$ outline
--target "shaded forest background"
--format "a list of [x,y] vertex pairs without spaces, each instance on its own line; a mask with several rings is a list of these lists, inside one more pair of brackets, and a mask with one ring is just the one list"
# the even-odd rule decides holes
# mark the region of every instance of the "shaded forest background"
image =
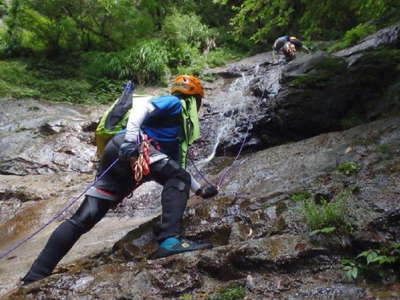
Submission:
[[294,35],[303,40],[314,50],[320,49],[332,52],[355,44],[368,34],[400,20],[400,2],[396,0],[348,0],[344,1],[330,0],[323,1],[303,0],[151,0],[10,0],[0,0],[0,97],[25,98],[36,98],[77,103],[105,103],[114,99],[116,94],[127,79],[132,79],[140,85],[166,85],[171,75],[185,73],[200,76],[204,69],[221,65],[233,60],[259,52],[270,51],[273,41],[282,34]]

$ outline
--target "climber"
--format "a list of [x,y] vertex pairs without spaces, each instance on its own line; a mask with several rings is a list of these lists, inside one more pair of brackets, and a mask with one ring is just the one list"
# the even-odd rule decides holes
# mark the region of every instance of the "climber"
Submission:
[[[183,214],[188,200],[190,190],[203,198],[208,198],[216,195],[218,191],[215,187],[210,185],[204,188],[185,170],[186,158],[188,147],[200,136],[198,114],[204,94],[201,82],[195,77],[187,75],[180,75],[175,78],[171,90],[171,95],[136,100],[128,118],[127,128],[114,136],[107,144],[100,162],[100,166],[97,175],[102,174],[115,160],[119,159],[113,167],[92,187],[88,191],[81,205],[72,217],[60,224],[50,237],[46,245],[25,276],[21,279],[21,283],[25,285],[41,279],[50,275],[57,264],[62,259],[81,236],[95,226],[105,215],[109,209],[114,207],[128,195],[142,182],[153,180],[163,185],[161,197],[162,213],[160,228],[157,238],[160,246],[151,258],[159,258],[183,252],[211,248],[211,243],[199,243],[184,239],[180,236],[181,232]],[[148,156],[138,168],[136,163],[143,154]],[[139,182],[135,179],[140,171],[143,180]]]
[[290,37],[286,35],[276,39],[273,45],[273,58],[275,61],[275,55],[283,54],[287,62],[292,60],[294,59],[296,55],[296,51],[300,50],[304,50],[305,52],[310,53],[310,51],[300,40],[293,36]]

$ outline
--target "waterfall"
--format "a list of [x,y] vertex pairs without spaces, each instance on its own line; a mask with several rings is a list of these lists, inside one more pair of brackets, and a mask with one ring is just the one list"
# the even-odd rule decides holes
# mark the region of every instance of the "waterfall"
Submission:
[[237,125],[248,120],[249,114],[248,108],[249,102],[253,99],[247,94],[247,89],[251,81],[257,73],[259,69],[259,65],[257,65],[253,74],[247,75],[243,72],[241,72],[241,76],[233,81],[228,87],[222,98],[212,103],[212,111],[218,111],[218,115],[214,117],[219,121],[216,122],[217,128],[216,128],[210,153],[208,156],[197,163],[198,167],[202,168],[215,157],[218,147],[225,136],[235,136],[239,135],[240,139],[244,139],[246,137],[238,131],[241,128]]

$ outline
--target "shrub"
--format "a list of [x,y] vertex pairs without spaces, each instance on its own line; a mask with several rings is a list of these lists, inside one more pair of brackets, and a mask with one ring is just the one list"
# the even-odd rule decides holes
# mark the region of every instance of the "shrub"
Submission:
[[365,24],[360,24],[353,28],[345,32],[343,39],[339,42],[331,46],[328,50],[329,52],[333,52],[352,46],[356,44],[364,38],[369,35],[373,33],[377,30],[376,26],[372,24],[368,24],[364,23]]
[[245,295],[245,288],[237,284],[232,284],[228,286],[223,288],[219,291],[217,295],[208,298],[208,300],[239,300],[244,299]]
[[239,55],[235,52],[229,49],[225,48],[218,48],[216,49],[211,51],[207,54],[206,59],[207,63],[209,67],[215,67],[224,65],[227,62],[241,57],[241,55]]
[[199,16],[192,14],[182,14],[175,10],[173,13],[165,18],[162,28],[162,36],[168,43],[172,45],[182,43],[187,43],[199,49],[205,45],[207,39],[211,37],[212,34],[208,26],[202,23]]
[[369,280],[380,281],[386,279],[391,276],[395,279],[399,277],[400,251],[400,243],[396,243],[384,244],[375,249],[369,249],[361,252],[354,258],[346,259],[342,259],[343,271],[348,279],[354,280],[361,276]]
[[310,192],[305,191],[303,192],[296,192],[291,195],[290,199],[295,202],[303,202],[310,198],[312,196]]
[[150,40],[145,40],[126,50],[118,52],[92,52],[83,56],[88,65],[87,70],[92,76],[99,77],[105,77],[117,79],[132,79],[142,84],[162,83],[166,81],[166,75],[169,71],[168,64],[168,55],[164,44],[161,40],[154,39]]
[[329,203],[326,199],[322,198],[320,204],[317,204],[315,200],[311,198],[307,198],[303,200],[302,207],[302,213],[305,218],[306,222],[308,226],[311,230],[317,230],[325,228],[334,227],[340,231],[341,230],[347,231],[348,227],[346,219],[346,213],[347,203],[351,197],[353,191],[349,190],[344,190],[335,197]]
[[[29,62],[7,60],[0,62],[0,97],[12,97],[17,99],[26,98],[30,98],[43,99],[53,101],[64,101],[74,103],[90,103],[97,102],[104,103],[115,99],[116,95],[120,92],[122,83],[108,80],[94,80],[80,76],[78,71],[71,79],[68,73],[64,74],[60,74],[59,65],[55,64],[53,68],[49,65],[42,65],[42,69],[33,71],[29,67]],[[66,71],[67,67],[61,67]],[[35,68],[39,68],[37,64]]]
[[337,171],[338,171],[343,174],[349,176],[356,174],[360,169],[360,167],[354,162],[349,162],[341,164],[337,167]]

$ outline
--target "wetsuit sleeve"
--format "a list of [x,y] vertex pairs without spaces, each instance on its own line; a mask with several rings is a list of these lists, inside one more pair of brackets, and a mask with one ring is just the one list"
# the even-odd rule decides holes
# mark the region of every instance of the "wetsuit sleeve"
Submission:
[[127,131],[125,135],[125,141],[130,142],[134,142],[138,141],[139,133],[140,135],[140,128],[145,119],[149,116],[154,112],[156,108],[151,102],[149,97],[140,97],[138,98],[134,98],[133,108],[130,113],[128,120],[127,127]]

